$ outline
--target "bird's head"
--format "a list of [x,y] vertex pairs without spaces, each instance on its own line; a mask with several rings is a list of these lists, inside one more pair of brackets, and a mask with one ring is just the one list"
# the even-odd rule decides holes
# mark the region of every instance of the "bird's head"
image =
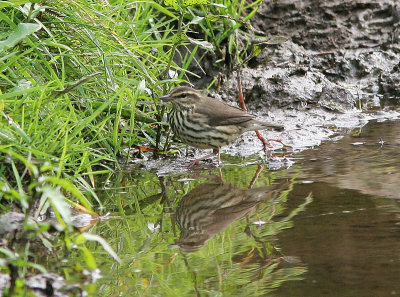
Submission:
[[175,106],[185,109],[194,107],[194,106],[197,102],[201,100],[202,95],[193,89],[189,87],[185,86],[181,86],[173,89],[170,94],[169,94],[159,97],[160,100],[166,102],[170,102]]

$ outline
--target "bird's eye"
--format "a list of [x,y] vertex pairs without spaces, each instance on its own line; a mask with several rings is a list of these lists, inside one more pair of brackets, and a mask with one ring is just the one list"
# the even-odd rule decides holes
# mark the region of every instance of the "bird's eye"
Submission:
[[184,93],[182,94],[181,95],[182,99],[183,98],[187,97],[187,95],[188,94]]

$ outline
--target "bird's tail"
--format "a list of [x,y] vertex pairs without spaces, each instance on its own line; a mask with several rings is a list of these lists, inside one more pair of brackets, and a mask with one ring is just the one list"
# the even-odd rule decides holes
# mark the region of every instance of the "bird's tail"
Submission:
[[248,128],[249,131],[258,130],[262,130],[267,129],[274,130],[279,132],[284,130],[284,128],[283,126],[267,122],[263,122],[255,120],[253,120],[251,124]]

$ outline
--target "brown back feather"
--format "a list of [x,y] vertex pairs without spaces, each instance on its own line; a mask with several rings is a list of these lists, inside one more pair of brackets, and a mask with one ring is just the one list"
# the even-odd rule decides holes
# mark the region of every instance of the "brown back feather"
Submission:
[[216,99],[208,97],[200,98],[203,102],[195,107],[194,112],[200,114],[205,115],[208,120],[208,124],[214,126],[235,125],[244,123],[253,120],[254,116],[236,107],[231,106]]

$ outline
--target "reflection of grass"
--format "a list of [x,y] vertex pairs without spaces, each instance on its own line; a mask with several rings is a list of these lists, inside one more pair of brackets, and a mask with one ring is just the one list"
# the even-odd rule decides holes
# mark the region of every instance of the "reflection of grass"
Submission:
[[[295,263],[282,265],[283,258],[273,238],[283,230],[291,227],[291,219],[311,201],[308,197],[305,203],[287,217],[275,222],[274,218],[285,210],[285,202],[291,189],[291,185],[272,200],[267,200],[257,205],[249,217],[245,217],[235,222],[224,231],[216,235],[198,251],[193,253],[186,253],[168,247],[178,239],[180,231],[174,222],[174,213],[181,199],[195,187],[210,180],[206,178],[180,182],[175,180],[191,176],[178,176],[159,179],[154,175],[146,174],[140,178],[124,174],[114,179],[119,182],[114,185],[117,189],[123,183],[126,187],[119,190],[105,192],[108,209],[114,209],[125,219],[109,221],[96,227],[96,232],[110,241],[124,261],[120,267],[109,265],[108,273],[102,281],[101,295],[108,296],[129,290],[134,295],[191,296],[195,294],[233,296],[237,295],[262,296],[287,281],[299,279],[306,270],[304,266]],[[229,181],[242,188],[247,188],[258,166],[250,166],[245,168],[223,167],[223,177],[225,182]],[[254,187],[267,186],[277,181],[276,176],[283,178],[284,172],[270,172],[263,170]],[[258,226],[250,223],[261,220],[268,223]],[[150,208],[149,201],[154,201]]]

